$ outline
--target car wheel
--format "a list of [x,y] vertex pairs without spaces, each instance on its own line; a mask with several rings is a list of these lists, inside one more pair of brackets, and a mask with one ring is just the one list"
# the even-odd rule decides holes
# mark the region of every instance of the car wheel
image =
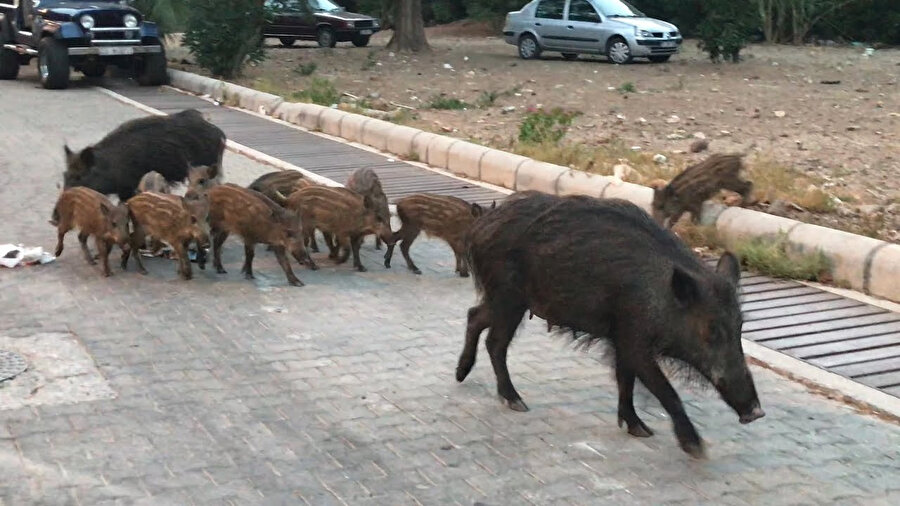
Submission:
[[657,56],[652,56],[648,57],[649,61],[650,61],[654,63],[664,63],[670,60],[671,55],[655,55]]
[[291,37],[280,37],[279,40],[284,47],[288,47],[292,46],[295,42],[297,38]]
[[69,59],[67,47],[57,40],[52,37],[44,37],[39,43],[38,68],[41,82],[43,87],[47,89],[64,89],[68,87],[70,75]]
[[562,57],[566,60],[575,60],[579,57],[577,53],[562,53]]
[[157,86],[165,84],[167,80],[167,62],[164,50],[158,53],[146,53],[139,65],[136,75],[138,83],[142,86]]
[[336,44],[336,40],[334,32],[331,28],[323,27],[318,30],[317,35],[317,41],[319,46],[325,48],[333,48]]
[[542,51],[537,41],[533,35],[529,34],[525,34],[519,39],[518,48],[519,56],[523,59],[536,59],[540,57]]
[[620,64],[629,64],[633,59],[632,53],[626,40],[621,37],[613,37],[608,41],[606,50],[607,56],[613,63]]
[[352,41],[353,45],[357,47],[365,47],[369,44],[370,38],[370,36],[355,36]]
[[19,72],[19,55],[15,52],[9,49],[0,49],[0,79],[7,80],[16,79]]
[[102,63],[97,62],[84,65],[81,67],[81,71],[84,75],[88,77],[95,78],[101,77],[105,74],[107,69],[106,65]]

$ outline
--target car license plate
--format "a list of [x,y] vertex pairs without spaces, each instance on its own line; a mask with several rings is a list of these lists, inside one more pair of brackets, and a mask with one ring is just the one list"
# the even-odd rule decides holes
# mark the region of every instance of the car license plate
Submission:
[[663,41],[661,45],[661,47],[671,48],[672,47],[676,47],[676,42],[674,41]]
[[370,35],[373,33],[372,30],[361,30],[360,33],[362,35]]
[[132,47],[100,47],[99,50],[99,55],[103,56],[122,55],[131,55],[135,52]]

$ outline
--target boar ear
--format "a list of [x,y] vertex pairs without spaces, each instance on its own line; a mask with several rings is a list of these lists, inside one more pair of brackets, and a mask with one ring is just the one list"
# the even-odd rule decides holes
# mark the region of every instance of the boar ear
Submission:
[[67,159],[71,157],[73,153],[66,143],[65,145],[64,143],[64,151],[66,158]]
[[206,167],[206,172],[209,179],[215,179],[219,176],[220,168],[218,162],[210,165]]
[[480,217],[483,213],[483,209],[480,205],[476,203],[472,203],[471,206],[471,214],[475,217]]
[[717,272],[727,278],[730,283],[735,287],[738,285],[740,278],[740,262],[736,256],[730,252],[726,251],[720,258],[717,264],[716,269]]
[[497,204],[496,200],[493,200],[490,208],[491,210],[496,209],[497,205]]
[[676,298],[683,307],[688,307],[700,299],[700,288],[695,278],[686,272],[677,267],[674,267],[671,283],[673,292]]
[[78,155],[83,163],[85,168],[89,168],[89,167],[93,166],[95,160],[93,148],[89,146],[82,150],[80,154]]
[[110,211],[109,207],[106,204],[102,203],[99,205],[101,213],[105,216],[110,216]]

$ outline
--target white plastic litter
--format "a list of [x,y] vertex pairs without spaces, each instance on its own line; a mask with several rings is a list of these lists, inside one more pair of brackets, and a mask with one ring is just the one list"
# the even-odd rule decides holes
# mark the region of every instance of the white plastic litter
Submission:
[[3,244],[0,247],[0,266],[11,268],[24,264],[24,265],[43,264],[49,263],[55,260],[56,257],[45,251],[40,247],[25,247],[21,245]]

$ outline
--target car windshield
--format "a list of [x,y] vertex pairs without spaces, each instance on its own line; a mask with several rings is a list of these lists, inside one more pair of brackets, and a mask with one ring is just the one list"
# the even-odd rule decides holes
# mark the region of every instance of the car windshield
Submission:
[[[43,7],[55,7],[64,6],[68,3],[72,3],[73,0],[32,0],[32,4],[34,8]],[[130,3],[125,0],[94,0],[95,2],[100,3],[126,4]]]
[[341,10],[341,8],[328,0],[307,0],[309,6],[313,11],[336,12]]
[[602,15],[609,17],[646,17],[643,13],[631,5],[621,0],[594,0]]

